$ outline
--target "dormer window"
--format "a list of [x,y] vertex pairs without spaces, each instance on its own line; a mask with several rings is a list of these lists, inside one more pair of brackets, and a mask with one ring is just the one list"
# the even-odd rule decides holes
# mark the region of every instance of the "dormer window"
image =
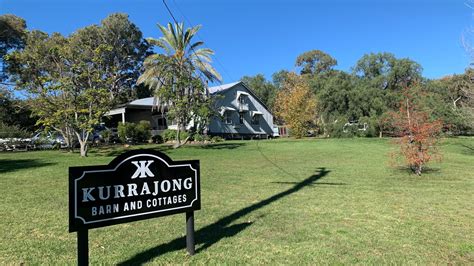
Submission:
[[252,120],[251,120],[253,125],[259,125],[260,123],[260,118],[263,114],[262,112],[258,111],[253,111],[251,112]]
[[237,111],[236,110],[236,109],[229,107],[221,107],[221,108],[219,112],[222,116],[222,121],[226,124],[233,124],[232,117],[233,112]]
[[242,91],[238,91],[237,94],[237,100],[239,104],[245,104],[246,102],[246,98],[250,95],[247,93]]
[[245,104],[246,100],[245,98],[247,97],[244,95],[240,95],[239,99],[239,103],[241,104]]

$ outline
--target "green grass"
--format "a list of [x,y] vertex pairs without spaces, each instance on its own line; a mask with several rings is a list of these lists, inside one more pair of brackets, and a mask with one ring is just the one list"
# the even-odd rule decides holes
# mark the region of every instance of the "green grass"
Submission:
[[[174,150],[161,146],[147,146],[163,150],[173,159],[201,159],[202,210],[195,213],[197,250],[196,256],[186,256],[184,236],[185,219],[183,214],[91,230],[89,234],[90,262],[96,264],[135,264],[148,262],[155,264],[268,264],[272,263],[285,264],[354,264],[474,264],[474,138],[445,139],[442,148],[444,161],[431,165],[430,171],[420,177],[414,176],[404,169],[390,167],[387,156],[391,149],[390,141],[385,139],[323,139],[226,142],[205,148],[190,147]],[[124,149],[111,148],[91,151],[90,157],[80,159],[78,155],[55,151],[0,153],[0,264],[38,263],[43,264],[74,264],[76,257],[76,234],[68,233],[67,174],[68,166],[106,164]]]

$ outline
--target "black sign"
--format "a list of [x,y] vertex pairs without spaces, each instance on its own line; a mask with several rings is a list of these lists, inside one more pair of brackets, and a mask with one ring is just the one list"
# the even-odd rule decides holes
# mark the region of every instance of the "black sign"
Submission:
[[164,154],[153,150],[137,150],[124,153],[113,160],[109,165],[101,166],[69,167],[69,232],[140,220],[149,218],[199,210],[201,205],[200,198],[200,182],[199,161],[195,160],[189,161],[178,161],[174,162]]

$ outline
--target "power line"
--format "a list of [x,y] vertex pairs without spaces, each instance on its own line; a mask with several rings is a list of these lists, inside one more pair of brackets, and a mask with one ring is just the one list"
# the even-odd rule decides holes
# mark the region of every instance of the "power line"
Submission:
[[[231,75],[229,73],[224,66],[220,61],[216,55],[214,53],[214,56],[213,56],[218,65],[219,65],[226,75],[228,77],[233,81],[235,81],[234,77]],[[175,0],[173,0],[174,4],[181,15],[186,21],[189,25],[189,26],[194,27],[194,25],[187,17],[182,11],[179,6]],[[204,41],[204,37],[203,39],[199,32],[196,32],[196,35],[202,40],[200,41]],[[209,48],[208,46],[207,48]]]
[[[178,25],[178,23],[172,12],[169,7],[166,3],[165,0],[162,0],[168,12],[172,18],[176,25]],[[202,66],[206,66],[205,65],[200,58],[196,53],[193,47],[191,46],[192,53],[194,53],[194,54],[198,60],[201,64]],[[205,78],[202,77],[202,72],[201,74],[198,70],[198,74],[203,81],[206,85],[207,87],[207,82],[205,82]]]

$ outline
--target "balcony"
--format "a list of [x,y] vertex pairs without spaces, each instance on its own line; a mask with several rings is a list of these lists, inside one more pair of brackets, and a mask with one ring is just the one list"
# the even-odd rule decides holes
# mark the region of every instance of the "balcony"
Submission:
[[245,103],[238,103],[238,106],[239,112],[248,112],[249,110],[249,104]]

